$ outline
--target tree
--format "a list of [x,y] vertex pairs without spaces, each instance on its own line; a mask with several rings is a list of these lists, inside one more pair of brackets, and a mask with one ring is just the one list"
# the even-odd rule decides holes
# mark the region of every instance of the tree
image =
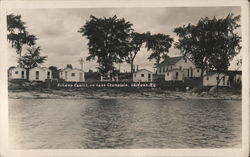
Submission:
[[141,34],[136,32],[132,32],[134,33],[131,33],[131,40],[128,47],[127,53],[128,53],[126,58],[125,59],[127,63],[131,65],[131,73],[135,72],[134,71],[134,60],[137,54],[140,50],[141,47],[145,41],[146,37],[145,37],[146,35],[145,34]]
[[236,66],[236,71],[240,69],[242,66],[242,58],[241,57],[236,60],[236,64],[237,68]]
[[107,75],[109,72],[114,70],[114,63],[121,63],[126,56],[127,53],[129,40],[131,32],[133,31],[131,23],[123,18],[119,20],[116,15],[112,17],[108,18],[104,17],[102,18],[98,18],[92,15],[91,15],[89,20],[82,26],[78,32],[82,34],[83,37],[86,36],[88,40],[89,56],[85,59],[89,61],[97,59],[97,63],[100,64],[98,68],[102,75]]
[[148,31],[147,36],[146,43],[145,47],[146,47],[148,51],[151,50],[152,50],[152,52],[150,56],[147,58],[150,60],[155,59],[156,61],[155,65],[158,66],[160,62],[160,60],[168,57],[167,53],[169,52],[169,48],[171,47],[174,40],[169,35],[161,34],[155,34],[151,35]]
[[67,68],[73,69],[73,66],[71,64],[67,64],[66,67]]
[[47,59],[47,56],[40,56],[40,54],[41,48],[39,47],[31,47],[27,48],[27,51],[25,55],[18,58],[18,62],[21,66],[22,67],[26,69],[27,71],[27,78],[29,78],[29,69],[36,67],[40,64],[44,63]]
[[174,29],[174,31],[177,35],[179,37],[178,42],[175,43],[175,47],[179,49],[184,55],[188,55],[194,62],[196,66],[201,69],[201,80],[203,80],[203,74],[206,69],[212,69],[216,70],[220,73],[228,69],[231,60],[240,52],[241,46],[239,45],[241,38],[235,31],[239,26],[238,21],[240,20],[240,16],[234,16],[234,14],[227,14],[229,15],[225,18],[218,19],[214,18],[210,19],[208,17],[200,19],[196,25],[189,24],[186,26],[179,27]]
[[55,66],[50,66],[49,68],[52,72],[52,78],[56,78],[59,79],[59,71],[57,67]]
[[20,56],[21,56],[23,45],[26,45],[31,46],[35,45],[35,40],[36,42],[37,38],[35,35],[30,35],[26,29],[25,23],[26,25],[26,23],[21,20],[21,15],[17,15],[9,14],[11,15],[7,15],[7,32],[8,30],[7,38],[9,42],[10,42],[12,47],[16,49],[16,53]]

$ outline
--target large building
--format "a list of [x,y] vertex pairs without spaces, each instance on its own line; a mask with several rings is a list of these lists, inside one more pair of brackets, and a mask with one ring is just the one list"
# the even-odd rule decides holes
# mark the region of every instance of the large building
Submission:
[[197,69],[195,65],[189,58],[183,56],[179,56],[177,57],[172,57],[168,58],[159,64],[157,68],[157,74],[160,75],[165,75],[165,80],[168,81],[184,81],[185,78],[195,78],[200,77],[201,73],[201,71],[198,67]]

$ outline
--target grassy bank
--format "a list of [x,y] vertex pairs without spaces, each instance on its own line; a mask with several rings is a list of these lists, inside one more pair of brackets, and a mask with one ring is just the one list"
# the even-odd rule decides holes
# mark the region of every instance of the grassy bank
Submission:
[[52,89],[40,87],[41,88],[33,88],[25,89],[23,88],[9,89],[9,98],[17,99],[28,98],[38,98],[42,99],[42,98],[46,99],[51,98],[62,98],[69,99],[74,98],[82,99],[80,98],[95,99],[218,99],[237,100],[241,100],[241,93],[231,90],[220,90],[219,93],[214,93],[212,94],[208,92],[198,92],[194,90],[186,91],[174,91],[164,90],[153,88],[154,89],[132,88],[134,89],[128,88],[79,88],[81,89],[70,88]]

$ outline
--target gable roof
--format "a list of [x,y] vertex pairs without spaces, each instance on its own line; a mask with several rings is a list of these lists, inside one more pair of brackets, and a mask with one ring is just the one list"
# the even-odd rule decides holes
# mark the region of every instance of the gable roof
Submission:
[[[204,77],[207,76],[218,75],[218,72],[214,71],[210,72],[204,75]],[[219,73],[225,76],[228,76],[228,74],[223,72],[221,73]],[[221,75],[220,74],[220,76],[221,76]]]
[[71,70],[83,71],[83,70],[76,68],[71,68],[73,69],[69,68],[65,68],[59,71],[62,71],[60,72],[67,71],[73,71]]
[[25,68],[18,66],[11,66],[8,68],[8,72],[9,71],[13,69],[18,69],[27,70]]
[[43,67],[38,67],[40,66],[32,68],[29,70],[36,69],[40,69],[44,71],[48,70],[51,71],[49,68]]
[[178,56],[176,57],[172,57],[168,58],[160,63],[158,66],[169,66],[174,65],[179,61],[185,57],[182,56]]
[[154,73],[146,69],[141,69],[133,73],[136,73],[142,71],[146,71],[150,73]]

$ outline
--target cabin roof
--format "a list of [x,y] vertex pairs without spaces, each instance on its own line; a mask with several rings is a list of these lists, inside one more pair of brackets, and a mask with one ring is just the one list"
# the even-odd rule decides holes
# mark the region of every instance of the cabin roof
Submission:
[[154,73],[146,69],[141,69],[133,73],[137,73],[142,71],[146,71],[150,73]]
[[[242,71],[233,70],[229,70],[227,71],[223,71],[220,73],[226,74],[230,76],[237,75],[235,74],[240,74],[241,76],[242,72]],[[210,70],[209,74],[210,73],[214,74],[217,73],[219,72],[215,70]]]
[[31,68],[30,70],[38,68],[39,69],[46,71],[46,70],[50,70],[51,71],[49,68],[43,67],[33,67],[35,68]]
[[65,68],[59,71],[69,71],[74,70],[83,71],[83,70],[76,68],[71,68],[73,69],[69,68]]
[[185,57],[183,56],[178,56],[176,57],[172,57],[168,58],[161,62],[158,66],[169,66],[174,65],[179,61]]
[[18,66],[16,67],[17,66],[12,66],[10,67],[9,67],[8,71],[12,70],[13,69],[24,69],[24,70],[26,69]]
[[[217,74],[218,74],[218,72],[214,71],[212,72],[208,72],[210,73],[203,75],[206,76],[211,76]],[[220,74],[228,75],[228,74],[223,72],[221,73]]]

